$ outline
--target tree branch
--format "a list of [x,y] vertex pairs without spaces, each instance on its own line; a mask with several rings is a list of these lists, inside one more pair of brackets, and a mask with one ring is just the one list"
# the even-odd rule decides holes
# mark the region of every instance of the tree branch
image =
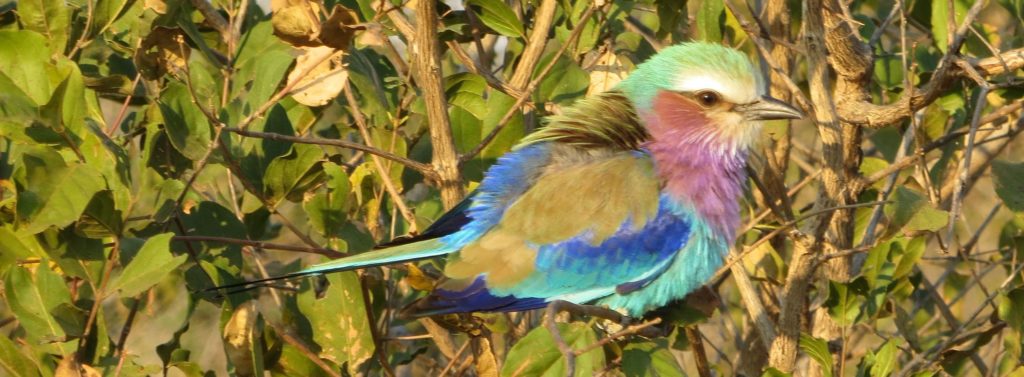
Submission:
[[424,97],[429,125],[433,153],[432,164],[437,175],[437,183],[440,190],[444,208],[449,209],[457,205],[464,195],[459,168],[459,158],[455,149],[448,112],[448,105],[444,93],[437,34],[437,18],[436,1],[417,1],[416,7],[417,22],[415,26],[415,34],[411,41],[411,54],[413,58],[413,73]]
[[[556,0],[543,0],[540,4],[535,13],[531,32],[525,48],[521,55],[515,71],[512,76],[508,81],[510,86],[519,90],[525,89],[536,67],[545,48],[554,18],[557,2]],[[582,28],[582,25],[578,25],[577,28]],[[583,18],[583,22],[588,21]]]

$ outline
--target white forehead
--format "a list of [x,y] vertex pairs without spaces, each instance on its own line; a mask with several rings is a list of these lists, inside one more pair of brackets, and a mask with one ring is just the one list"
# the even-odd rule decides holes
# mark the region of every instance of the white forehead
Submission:
[[714,72],[704,72],[697,74],[684,75],[676,79],[676,81],[672,86],[673,91],[686,92],[696,92],[704,90],[712,90],[722,95],[724,99],[732,103],[741,104],[752,102],[756,100],[763,94],[760,83],[756,79],[752,80],[738,80],[727,75],[712,73]]

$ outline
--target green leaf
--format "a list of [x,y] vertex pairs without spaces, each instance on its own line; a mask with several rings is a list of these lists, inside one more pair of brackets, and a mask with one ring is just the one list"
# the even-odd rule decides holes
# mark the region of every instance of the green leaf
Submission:
[[696,17],[697,39],[712,42],[720,42],[722,39],[720,20],[725,9],[723,0],[701,0]]
[[585,71],[572,59],[563,55],[554,56],[555,50],[542,59],[534,73],[535,78],[553,57],[558,59],[548,76],[544,77],[536,93],[540,96],[542,101],[550,101],[568,104],[583,96],[589,86],[591,76]]
[[[508,353],[500,375],[504,377],[523,376],[531,376],[558,377],[565,376],[566,363],[547,328],[543,326],[538,326],[517,342]],[[581,349],[597,342],[597,336],[587,323],[577,322],[567,324],[557,323],[561,335],[566,344],[577,350]],[[596,348],[582,355],[577,356],[576,361],[575,376],[591,376],[605,366],[605,357],[602,348]]]
[[[949,34],[953,32],[949,27],[949,0],[932,0],[931,5],[931,19],[932,35],[937,47],[941,52],[946,53],[949,45]],[[955,21],[954,30],[962,22],[969,7],[967,1],[963,0],[953,0],[954,15]]]
[[111,190],[103,190],[95,194],[84,211],[81,219],[76,224],[76,229],[82,234],[92,238],[101,238],[120,235],[123,227],[121,212],[116,208]]
[[481,21],[490,28],[503,35],[510,37],[526,37],[522,24],[508,5],[504,1],[498,0],[469,0],[466,5],[480,8],[478,14]]
[[285,344],[281,349],[281,353],[279,359],[273,369],[275,375],[292,376],[325,377],[330,375],[326,373],[311,360],[305,354],[289,344]]
[[306,144],[294,144],[290,153],[276,158],[269,164],[263,178],[266,199],[273,204],[277,203],[302,185],[303,177],[320,170],[316,166],[323,156],[323,151],[318,146]]
[[783,372],[775,368],[771,367],[770,367],[766,369],[762,375],[762,377],[791,377],[792,375],[793,374]]
[[893,279],[896,280],[903,278],[909,275],[920,260],[925,251],[926,243],[927,242],[925,236],[921,236],[910,240],[903,247],[903,251],[893,273]]
[[898,348],[897,347],[895,339],[890,339],[884,343],[882,347],[877,350],[874,354],[874,364],[871,368],[871,376],[888,376],[892,374],[896,366]]
[[348,177],[343,167],[332,162],[326,162],[323,166],[323,170],[327,177],[325,190],[318,192],[303,203],[303,207],[309,217],[310,225],[322,235],[332,238],[340,237],[340,233],[347,217],[347,199],[351,191]]
[[20,326],[25,329],[28,342],[47,352],[62,355],[69,355],[76,351],[76,341],[67,342],[65,331],[51,313],[62,305],[71,305],[70,293],[62,277],[51,270],[46,259],[35,265],[34,272],[23,266],[14,266],[8,273],[4,281],[7,304],[18,320]]
[[1003,201],[1007,208],[1015,212],[1024,212],[1024,162],[1016,163],[1001,160],[997,160],[992,162],[992,170],[994,178],[995,188],[996,193]]
[[940,229],[948,223],[949,217],[948,212],[937,209],[931,206],[922,194],[901,186],[896,188],[891,199],[893,203],[886,205],[884,212],[890,220],[890,228],[894,230],[901,230],[907,232],[926,230],[933,231]]
[[24,232],[15,232],[10,224],[0,226],[0,272],[6,266],[14,264],[17,260],[31,258],[45,258],[46,254],[33,236]]
[[1000,319],[1007,323],[1010,327],[1019,332],[1024,331],[1024,288],[1016,288],[1000,295],[998,302],[998,314]]
[[459,153],[465,153],[471,150],[480,143],[483,136],[481,133],[481,120],[468,111],[461,107],[454,106],[449,109],[449,116],[451,127],[456,149]]
[[167,134],[172,145],[183,155],[193,161],[200,160],[207,152],[211,144],[212,132],[209,121],[198,106],[193,100],[187,87],[183,84],[171,81],[161,94],[159,101],[159,107],[163,116]]
[[[68,30],[70,23],[70,9],[63,0],[19,0],[17,9],[20,20],[25,29],[40,33],[48,40],[51,53],[63,54],[68,41]],[[45,44],[40,44],[33,47],[37,49]]]
[[821,369],[824,376],[833,376],[833,366],[834,362],[831,354],[829,351],[827,341],[802,333],[800,336],[799,344],[801,349],[816,362]]
[[93,12],[93,21],[91,33],[98,34],[102,32],[121,16],[126,6],[131,1],[127,0],[96,0],[95,6]]
[[[480,154],[481,158],[495,159],[507,152],[525,135],[522,113],[517,111],[491,142]],[[486,115],[483,119],[482,130],[482,135],[490,134],[497,126],[500,120],[515,103],[516,99],[503,93],[496,92],[491,92],[487,100],[487,111]]]
[[167,275],[173,271],[187,259],[186,255],[174,256],[170,251],[169,245],[173,233],[162,233],[147,240],[140,250],[124,268],[121,274],[109,284],[108,291],[119,291],[123,298],[135,296],[147,290],[159,282]]
[[39,375],[39,371],[29,357],[22,353],[18,346],[10,339],[6,337],[0,337],[0,371],[3,371],[5,375],[13,377],[33,377]]
[[38,107],[49,103],[52,95],[63,79],[63,77],[54,65],[50,63],[50,55],[47,50],[39,47],[47,44],[45,37],[38,33],[29,30],[13,31],[0,31],[0,75],[4,75],[34,102]]
[[458,73],[445,78],[445,95],[449,100],[449,104],[460,107],[464,110],[471,113],[478,119],[484,118],[488,110],[484,96],[487,90],[487,82],[481,77],[471,73]]
[[863,296],[867,289],[866,284],[863,279],[858,279],[848,284],[841,283],[833,281],[829,281],[829,296],[825,303],[831,317],[841,326],[845,326],[852,325],[859,315],[861,311],[861,307],[864,301]]
[[19,189],[17,211],[26,232],[37,233],[51,226],[62,227],[67,226],[79,218],[93,195],[105,187],[105,182],[98,172],[89,165],[78,163],[66,164],[62,156],[53,150],[40,147],[26,150],[22,157],[22,166],[15,175]]
[[352,271],[326,275],[330,285],[321,298],[315,298],[316,294],[311,288],[298,296],[298,306],[309,321],[312,328],[316,329],[313,335],[315,341],[321,348],[321,357],[332,361],[338,365],[347,363],[349,372],[355,375],[361,364],[370,358],[374,353],[375,347],[365,309],[361,285],[358,275]]
[[622,372],[628,377],[682,376],[686,374],[672,354],[669,348],[667,339],[656,339],[651,341],[631,342],[622,351]]

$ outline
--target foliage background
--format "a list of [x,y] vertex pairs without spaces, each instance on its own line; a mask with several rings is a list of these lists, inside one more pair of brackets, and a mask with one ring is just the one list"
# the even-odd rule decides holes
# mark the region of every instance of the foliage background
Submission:
[[[373,244],[424,228],[478,184],[488,166],[550,114],[586,95],[606,89],[663,46],[692,39],[721,42],[749,53],[769,76],[772,94],[798,104],[811,115],[805,121],[770,123],[752,159],[747,224],[730,261],[708,290],[626,329],[586,317],[563,316],[559,329],[576,352],[575,374],[641,376],[716,373],[720,375],[1023,375],[1024,285],[1024,165],[1020,149],[1024,6],[1020,0],[792,1],[467,0],[463,1],[273,0],[269,3],[235,0],[23,0],[0,2],[0,332],[0,371],[11,376],[66,375],[565,375],[566,364],[536,312],[412,321],[396,318],[396,311],[429,288],[442,260],[296,281],[222,298],[202,291],[213,286],[286,273],[329,258],[369,250]],[[628,336],[656,319],[673,331],[663,339]]]

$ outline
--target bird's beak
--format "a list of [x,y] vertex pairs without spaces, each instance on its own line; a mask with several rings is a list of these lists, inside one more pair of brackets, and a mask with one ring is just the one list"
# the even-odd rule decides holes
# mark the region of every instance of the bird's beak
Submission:
[[768,120],[799,119],[805,116],[801,111],[786,103],[777,99],[767,96],[763,96],[756,101],[735,106],[734,110],[740,113],[747,120],[759,121]]

